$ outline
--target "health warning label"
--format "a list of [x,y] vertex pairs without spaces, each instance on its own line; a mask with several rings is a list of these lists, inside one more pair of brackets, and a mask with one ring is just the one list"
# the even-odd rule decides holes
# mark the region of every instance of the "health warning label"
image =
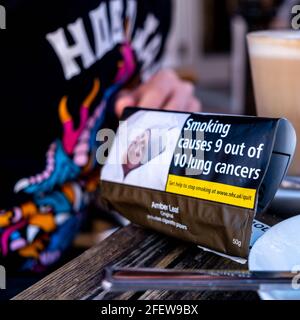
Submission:
[[263,119],[232,117],[224,117],[209,115],[193,114],[185,122],[175,148],[165,187],[166,192],[187,196],[240,207],[255,210],[257,201],[257,196],[260,185],[265,174],[272,151],[272,143],[277,122]]
[[169,175],[167,184],[166,189],[167,192],[185,196],[194,197],[199,199],[217,202],[236,206],[250,209],[254,209],[255,203],[256,193],[256,189],[250,189],[233,186],[220,183],[212,182],[190,178],[177,176],[173,175]]

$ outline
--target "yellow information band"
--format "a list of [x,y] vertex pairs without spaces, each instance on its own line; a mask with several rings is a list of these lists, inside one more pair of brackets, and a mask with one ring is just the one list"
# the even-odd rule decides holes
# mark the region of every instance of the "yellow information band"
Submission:
[[192,197],[204,200],[212,201],[236,206],[250,209],[254,209],[256,193],[255,189],[244,188],[213,182],[191,178],[184,177],[173,175],[169,175],[167,184],[166,188],[166,192],[181,195]]

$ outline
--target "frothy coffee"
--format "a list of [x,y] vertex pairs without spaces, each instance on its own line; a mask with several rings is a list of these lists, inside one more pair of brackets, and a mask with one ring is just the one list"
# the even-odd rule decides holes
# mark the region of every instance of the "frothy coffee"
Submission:
[[[300,137],[300,86],[299,82],[300,76],[300,31],[263,31],[248,34],[248,40],[255,94],[257,111],[258,115],[264,117],[284,117],[289,119],[293,124],[296,130],[298,137]],[[298,141],[296,154],[289,173],[300,176],[300,142]]]
[[249,51],[251,56],[259,57],[263,57],[295,59],[300,59],[300,31],[263,31],[261,32],[250,33],[248,36],[249,43],[251,43],[249,47]]

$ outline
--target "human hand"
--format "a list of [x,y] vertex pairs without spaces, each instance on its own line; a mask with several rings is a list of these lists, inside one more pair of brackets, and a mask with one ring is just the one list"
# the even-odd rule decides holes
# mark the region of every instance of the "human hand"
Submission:
[[120,92],[115,105],[115,111],[118,117],[120,117],[124,109],[129,106],[137,106],[145,108],[155,108],[159,109],[192,112],[198,112],[202,110],[201,102],[196,97],[194,93],[194,87],[192,83],[180,79],[174,71],[170,69],[162,70],[157,73],[150,79],[146,82],[140,85],[136,89],[130,90],[123,90]]

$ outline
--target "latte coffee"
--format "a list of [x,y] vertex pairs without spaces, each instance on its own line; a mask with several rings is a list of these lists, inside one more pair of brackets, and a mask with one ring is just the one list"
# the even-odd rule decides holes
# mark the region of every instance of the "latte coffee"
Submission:
[[[248,42],[256,101],[257,115],[261,117],[266,117],[279,118],[284,117],[290,120],[295,127],[298,137],[300,137],[300,40],[300,31],[269,31],[253,32],[248,34]],[[294,159],[289,171],[290,175],[300,175],[300,138],[297,144],[297,148]]]

